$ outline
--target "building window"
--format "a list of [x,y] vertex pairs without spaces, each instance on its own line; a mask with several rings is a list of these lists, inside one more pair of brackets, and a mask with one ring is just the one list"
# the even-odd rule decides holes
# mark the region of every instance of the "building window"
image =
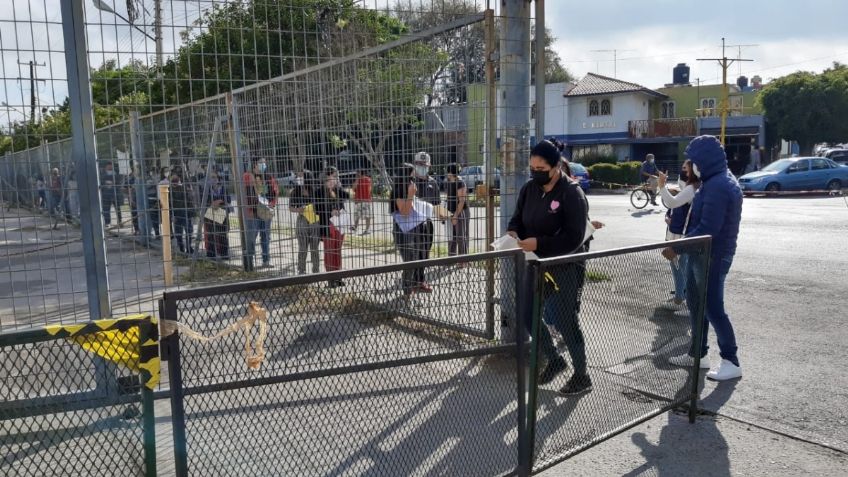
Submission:
[[611,102],[609,99],[605,99],[601,101],[600,113],[603,116],[611,115]]
[[596,100],[591,100],[589,103],[589,107],[588,116],[597,116],[600,114],[599,109],[599,102]]
[[661,118],[675,118],[676,112],[676,106],[674,101],[666,101],[661,103]]
[[702,116],[716,116],[716,98],[701,98],[701,110]]

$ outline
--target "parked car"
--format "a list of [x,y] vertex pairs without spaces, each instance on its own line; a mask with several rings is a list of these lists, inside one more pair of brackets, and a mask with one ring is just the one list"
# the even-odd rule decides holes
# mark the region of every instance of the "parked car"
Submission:
[[822,156],[829,159],[835,162],[844,165],[848,165],[848,149],[830,149]]
[[759,171],[747,174],[740,177],[739,181],[744,193],[749,194],[760,192],[819,190],[840,191],[844,186],[848,186],[848,166],[843,166],[827,158],[813,157],[781,159],[766,166]]
[[[485,166],[467,166],[460,171],[460,175],[463,179],[471,191],[476,190],[477,185],[484,184],[486,181],[485,170]],[[500,189],[500,178],[501,176],[500,169],[495,168],[494,173],[494,189]]]
[[572,175],[579,183],[585,194],[589,192],[590,186],[590,175],[588,170],[581,163],[570,162],[569,166],[572,172]]

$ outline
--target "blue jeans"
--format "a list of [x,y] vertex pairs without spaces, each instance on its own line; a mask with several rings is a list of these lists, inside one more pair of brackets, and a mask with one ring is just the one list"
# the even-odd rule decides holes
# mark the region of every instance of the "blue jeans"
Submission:
[[682,300],[686,298],[686,284],[688,276],[688,254],[680,254],[677,259],[670,262],[673,278],[675,290],[674,298],[677,299]]
[[556,285],[547,281],[543,284],[545,288],[544,309],[543,313],[544,323],[540,323],[539,332],[539,343],[540,349],[550,360],[558,356],[557,350],[548,327],[545,323],[555,328],[562,336],[570,355],[575,374],[584,377],[587,373],[587,367],[584,337],[579,322],[579,314],[583,287],[585,280],[585,263],[570,263],[549,271]]
[[246,253],[250,263],[254,261],[257,235],[259,235],[261,248],[263,264],[270,263],[270,232],[271,220],[266,221],[258,218],[248,218],[246,221]]
[[700,357],[706,357],[708,348],[708,333],[710,324],[715,331],[721,357],[739,366],[736,341],[733,328],[724,306],[724,287],[726,278],[732,264],[733,256],[710,257],[710,268],[706,284],[707,288],[705,313],[703,323],[697,323],[695,319],[696,313],[701,304],[700,291],[704,285],[703,280],[705,262],[702,257],[692,256],[689,261],[689,267],[687,285],[687,302],[692,322],[692,329],[693,339],[689,354],[694,357],[699,351],[694,340],[695,330],[700,326],[701,330]]

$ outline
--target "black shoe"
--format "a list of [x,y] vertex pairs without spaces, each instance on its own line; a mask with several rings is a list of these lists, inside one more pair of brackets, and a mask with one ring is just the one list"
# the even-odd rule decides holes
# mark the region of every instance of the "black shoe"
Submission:
[[568,396],[573,396],[588,392],[592,390],[592,383],[590,377],[587,375],[582,376],[574,375],[568,381],[558,392],[563,395]]
[[556,376],[566,370],[568,366],[564,359],[558,355],[557,357],[547,363],[546,367],[539,375],[538,384],[543,385],[552,382]]

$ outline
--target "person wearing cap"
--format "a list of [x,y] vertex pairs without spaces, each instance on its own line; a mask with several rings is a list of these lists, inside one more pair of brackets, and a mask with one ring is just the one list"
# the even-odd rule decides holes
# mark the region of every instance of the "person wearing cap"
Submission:
[[[441,195],[438,183],[434,178],[430,176],[431,159],[429,154],[423,151],[415,154],[412,176],[416,187],[416,196],[421,200],[434,206],[441,205]],[[435,227],[432,221],[428,219],[422,228],[421,233],[421,239],[418,243],[424,259],[428,259],[434,240]],[[428,287],[425,282],[425,287]]]
[[647,154],[645,160],[642,165],[640,171],[640,175],[647,191],[649,193],[652,205],[658,205],[656,201],[656,197],[658,185],[658,169],[655,163],[655,159],[654,154]]
[[[701,184],[692,201],[686,237],[709,235],[712,239],[709,263],[706,258],[690,253],[688,277],[686,288],[686,299],[692,321],[692,333],[701,326],[701,343],[695,343],[693,339],[688,354],[669,358],[672,364],[680,366],[693,366],[695,356],[701,356],[701,368],[709,368],[708,349],[708,333],[710,324],[715,331],[721,358],[719,366],[706,374],[707,378],[718,381],[736,379],[742,376],[734,330],[724,305],[724,285],[735,255],[740,224],[743,195],[739,184],[728,168],[726,155],[723,147],[716,137],[706,135],[693,138],[684,153],[692,162],[692,173],[701,180]],[[699,290],[707,288],[705,314],[702,321],[696,323],[695,318],[701,305]],[[662,253],[668,259],[676,258],[677,251],[668,249]],[[703,283],[704,267],[708,267],[705,284]]]
[[[515,211],[507,227],[507,233],[517,239],[519,247],[528,252],[533,252],[541,258],[553,257],[588,251],[588,242],[585,238],[588,219],[588,203],[578,183],[563,175],[559,151],[550,141],[542,141],[532,149],[529,163],[532,180],[524,185],[519,193]],[[545,294],[543,317],[544,321],[539,328],[539,348],[547,359],[547,364],[539,376],[539,384],[548,384],[568,368],[566,361],[558,352],[546,323],[557,329],[566,343],[574,370],[573,374],[559,392],[564,395],[575,395],[590,391],[592,383],[587,371],[585,341],[578,319],[585,276],[585,262],[577,262],[554,268],[546,274],[543,285]]]
[[470,213],[467,204],[467,187],[463,179],[459,176],[460,168],[459,164],[454,163],[447,166],[447,182],[446,187],[447,191],[446,204],[446,208],[450,215],[450,237],[448,251],[450,256],[461,255],[468,255]]

